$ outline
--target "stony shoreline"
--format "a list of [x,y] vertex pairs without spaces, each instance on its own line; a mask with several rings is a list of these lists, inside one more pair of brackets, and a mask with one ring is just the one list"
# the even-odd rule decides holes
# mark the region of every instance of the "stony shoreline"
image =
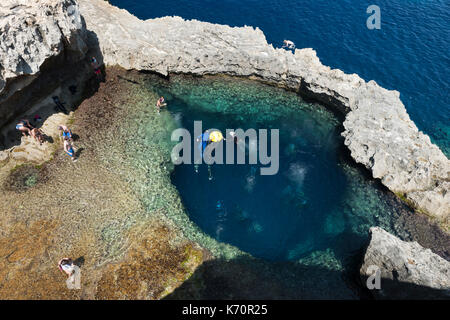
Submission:
[[[210,254],[205,250],[182,236],[178,227],[156,213],[147,213],[132,186],[118,173],[121,169],[112,162],[106,163],[102,158],[105,148],[111,147],[110,132],[117,131],[124,122],[127,114],[123,107],[131,105],[136,97],[130,93],[132,84],[116,78],[124,72],[120,70],[109,70],[108,80],[100,85],[98,92],[93,96],[84,100],[73,114],[72,130],[80,137],[74,143],[80,154],[80,160],[73,164],[62,151],[59,141],[54,141],[52,145],[56,150],[52,160],[37,166],[31,163],[25,164],[12,171],[8,168],[0,168],[0,201],[3,205],[0,217],[0,297],[4,299],[158,299],[166,295],[183,282]],[[56,267],[59,259],[64,256],[71,256],[82,264],[82,290],[67,290],[63,276]],[[107,127],[95,125],[99,120],[108,119]]]
[[[82,60],[89,48],[106,65],[118,65],[124,68],[154,72],[165,76],[175,73],[202,75],[213,74],[222,74],[247,77],[296,91],[303,97],[310,98],[344,114],[345,118],[343,122],[345,143],[355,161],[363,165],[388,188],[415,209],[437,220],[448,233],[450,224],[450,161],[436,145],[432,144],[428,136],[419,131],[409,117],[397,91],[386,90],[372,81],[366,82],[355,74],[349,75],[322,65],[313,49],[298,49],[293,53],[268,44],[262,31],[251,27],[234,28],[194,20],[186,21],[178,17],[167,17],[143,21],[103,0],[80,0],[79,5],[70,0],[56,5],[47,0],[42,0],[42,5],[46,4],[52,14],[49,19],[33,6],[22,5],[14,8],[16,15],[25,17],[22,23],[9,18],[3,20],[4,27],[13,28],[25,33],[27,41],[34,43],[33,52],[29,52],[22,40],[11,38],[9,32],[2,33],[4,46],[0,52],[3,63],[0,92],[0,112],[4,113],[6,122],[19,112],[24,112],[16,106],[32,103],[32,98],[17,90],[25,87],[36,86],[36,82],[50,72],[46,66],[64,55],[64,62],[56,64],[62,67]],[[45,29],[49,31],[47,36],[52,42],[35,36]],[[9,0],[1,9],[6,12],[12,5]],[[12,45],[16,50],[9,50]]]
[[[25,101],[31,105],[35,102],[23,88],[42,86],[41,80],[64,67],[64,62],[76,65],[83,60],[88,49],[107,65],[152,72],[165,76],[176,74],[209,75],[227,75],[245,77],[298,92],[303,97],[310,98],[342,113],[345,143],[355,161],[363,165],[390,190],[418,211],[427,214],[449,233],[450,199],[450,162],[429,137],[420,132],[409,118],[397,92],[385,90],[372,81],[367,83],[355,75],[349,75],[322,65],[312,49],[297,50],[293,53],[270,46],[261,31],[250,27],[234,28],[196,21],[186,21],[178,17],[171,17],[142,21],[102,0],[79,0],[80,16],[76,2],[65,0],[53,8],[50,0],[40,0],[51,7],[56,18],[45,18],[32,6],[22,5],[16,8],[16,13],[32,17],[19,24],[18,30],[34,30],[40,26],[47,26],[53,42],[45,42],[48,50],[31,52],[25,64],[18,59],[24,46],[18,48],[18,55],[13,59],[0,50],[1,61],[5,61],[0,80],[0,113],[7,115],[1,120],[5,123],[13,119],[8,108],[18,101]],[[29,189],[26,196],[13,188],[2,193],[2,203],[8,203],[1,218],[1,251],[0,296],[7,298],[69,298],[155,299],[168,294],[203,263],[197,274],[171,296],[200,298],[205,294],[214,294],[210,287],[205,289],[201,284],[203,280],[224,277],[220,263],[209,261],[211,253],[182,237],[179,243],[172,244],[170,240],[180,234],[178,227],[162,219],[149,219],[146,224],[127,230],[127,243],[109,243],[106,250],[104,241],[110,239],[109,230],[116,235],[116,225],[107,225],[111,218],[106,212],[117,213],[119,222],[141,210],[138,198],[131,188],[119,194],[112,186],[124,183],[121,177],[106,170],[99,156],[103,147],[96,143],[103,133],[92,129],[98,119],[108,116],[114,118],[117,106],[127,101],[123,97],[126,86],[118,88],[115,77],[123,72],[108,68],[111,77],[96,95],[82,103],[75,116],[74,128],[87,134],[83,137],[83,156],[90,164],[76,163],[77,196],[91,201],[80,201],[73,207],[73,191],[63,182],[72,178],[74,169],[68,166],[60,150],[47,150],[37,164],[55,157],[40,167],[24,166],[15,173],[20,180],[22,175],[34,175],[38,182]],[[89,257],[85,269],[90,275],[82,292],[67,292],[54,265],[58,258],[68,253],[80,257]],[[247,270],[249,288],[258,277],[245,260],[231,265],[226,274]],[[121,260],[108,260],[110,248],[124,252]],[[108,210],[94,207],[105,197],[113,203]],[[441,245],[430,240],[434,236],[433,232],[422,237],[428,247]],[[153,268],[162,272],[155,279],[147,277],[144,271]],[[431,231],[434,227],[419,230],[412,217],[407,222],[421,234]],[[306,296],[285,293],[278,287],[280,297],[301,298]],[[3,181],[13,177],[4,175],[12,168],[3,166],[0,177]],[[76,242],[63,243],[69,229]],[[64,215],[58,208],[66,204],[71,209]],[[0,16],[12,2],[8,0],[0,9]],[[47,68],[55,59],[59,61],[53,71]],[[258,292],[253,292],[255,297],[268,291],[265,286]],[[63,77],[51,84],[56,88],[63,81]],[[33,36],[30,40],[39,44],[43,40]],[[239,280],[229,278],[230,283],[235,283],[237,291]],[[160,256],[172,259],[172,264],[167,264]],[[90,69],[85,60],[82,73]],[[441,256],[448,254],[444,242]],[[294,266],[292,275],[301,270]],[[15,116],[26,110],[15,110]],[[47,192],[41,202],[42,191]],[[15,40],[6,39],[5,44]],[[68,121],[58,118],[53,121]]]
[[[128,106],[138,104],[141,97],[135,95],[147,75],[115,68],[106,68],[107,79],[95,95],[85,100],[73,114],[73,131],[81,136],[77,146],[82,149],[80,160],[73,165],[59,147],[52,161],[26,171],[27,165],[15,171],[19,185],[2,193],[2,203],[8,203],[2,216],[0,242],[5,244],[0,252],[2,267],[0,277],[4,290],[0,290],[0,296],[4,298],[37,299],[152,299],[166,297],[171,299],[186,298],[249,298],[312,299],[328,297],[357,298],[359,287],[353,280],[347,280],[355,289],[354,293],[339,285],[327,292],[317,292],[316,283],[298,283],[297,273],[316,274],[330,283],[339,277],[337,273],[318,266],[299,265],[295,263],[269,263],[243,255],[230,260],[217,258],[196,243],[187,239],[177,224],[155,211],[150,217],[143,208],[129,178],[120,174],[125,164],[122,160],[104,162],[105,150],[114,149],[114,153],[127,153],[110,138],[112,133],[119,141],[128,140],[119,133],[125,122],[124,115],[130,116]],[[415,239],[447,258],[448,252],[443,235],[426,221],[421,220],[419,215],[404,216],[405,227]],[[55,267],[58,258],[65,254],[84,258],[82,292],[73,292],[65,288],[64,278]],[[20,183],[22,176],[37,173],[37,183],[26,190]],[[147,168],[141,168],[145,171],[128,170],[139,176],[148,176]],[[96,124],[101,119],[109,119],[101,131]],[[148,270],[154,270],[159,276],[149,277]],[[136,224],[134,217],[140,217],[141,221]],[[11,176],[1,180],[11,182]],[[225,291],[218,283],[227,285]]]

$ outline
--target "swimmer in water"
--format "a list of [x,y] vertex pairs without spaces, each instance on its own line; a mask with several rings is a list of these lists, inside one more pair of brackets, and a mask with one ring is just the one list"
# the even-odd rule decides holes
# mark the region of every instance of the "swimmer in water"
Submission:
[[165,100],[163,96],[161,96],[157,101],[156,106],[159,114],[160,112],[161,107],[163,107],[167,105],[165,102]]

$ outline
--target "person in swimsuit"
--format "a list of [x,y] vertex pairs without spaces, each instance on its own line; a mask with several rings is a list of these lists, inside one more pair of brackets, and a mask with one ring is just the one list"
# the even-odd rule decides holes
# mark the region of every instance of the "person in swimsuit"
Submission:
[[165,101],[164,97],[161,96],[158,100],[156,104],[156,106],[159,114],[160,111],[160,108],[164,106],[165,106]]
[[42,145],[42,144],[45,140],[43,135],[40,129],[36,128],[33,128],[30,132],[31,136]]
[[74,264],[72,259],[70,258],[62,258],[58,263],[58,267],[61,272],[65,273],[68,277],[68,278],[73,274],[74,270]]
[[31,131],[33,128],[27,119],[22,119],[17,123],[16,128],[17,130],[21,131],[23,136],[30,135],[31,135]]
[[74,149],[69,140],[70,139],[66,137],[64,141],[64,151],[71,157],[72,161],[76,162],[75,153]]
[[92,68],[93,66],[94,72],[98,78],[102,78],[100,77],[102,76],[101,69],[100,65],[94,56],[93,58],[92,56],[91,63]]
[[293,42],[289,40],[284,40],[283,42],[283,46],[282,46],[283,48],[292,49],[292,50],[295,49],[295,45],[294,42]]
[[73,136],[71,131],[67,126],[63,125],[59,125],[57,128],[60,132],[60,137],[63,139],[67,138],[71,141],[73,141]]

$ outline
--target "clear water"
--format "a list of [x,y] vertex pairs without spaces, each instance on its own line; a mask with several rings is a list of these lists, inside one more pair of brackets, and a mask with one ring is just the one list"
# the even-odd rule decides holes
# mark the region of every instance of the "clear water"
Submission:
[[[263,177],[259,173],[259,165],[212,165],[211,172],[214,179],[210,180],[206,164],[201,165],[197,173],[193,164],[175,166],[172,176],[172,182],[177,188],[190,219],[205,233],[219,242],[230,244],[256,257],[274,261],[324,260],[342,267],[366,243],[368,227],[379,225],[394,233],[398,233],[393,226],[398,216],[397,210],[373,181],[364,177],[359,170],[349,165],[342,153],[343,140],[340,136],[340,121],[321,105],[305,103],[294,93],[254,82],[224,77],[195,78],[187,77],[173,77],[170,82],[148,82],[148,89],[166,97],[168,108],[159,115],[161,121],[175,121],[170,127],[183,127],[190,130],[193,138],[193,121],[202,120],[203,128],[232,129],[280,129],[280,168],[277,175]],[[154,143],[155,135],[144,137],[144,144]]]
[[[314,0],[228,0],[221,1],[209,0],[110,0],[112,4],[126,9],[141,19],[145,19],[170,15],[176,15],[188,19],[195,19],[234,26],[250,25],[262,29],[269,43],[279,47],[284,39],[294,40],[298,48],[311,47],[317,51],[318,56],[325,65],[340,69],[348,73],[356,73],[366,80],[374,80],[385,88],[398,90],[411,118],[448,156],[450,152],[450,98],[448,80],[448,71],[450,67],[450,26],[448,16],[450,9],[450,2],[445,0],[416,0],[412,1],[398,0],[360,1],[344,0],[336,1]],[[367,6],[377,4],[381,10],[381,30],[370,30],[366,29]]]

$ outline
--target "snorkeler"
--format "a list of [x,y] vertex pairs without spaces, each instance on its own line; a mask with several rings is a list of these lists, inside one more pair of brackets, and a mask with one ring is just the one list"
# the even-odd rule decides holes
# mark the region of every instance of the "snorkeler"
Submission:
[[213,130],[209,135],[209,143],[214,142],[218,143],[225,139],[220,131],[217,130]]
[[[225,139],[222,134],[219,130],[206,130],[205,132],[196,138],[196,141],[198,145],[198,148],[201,154],[201,155],[203,159],[203,154],[206,147],[211,144],[214,143],[219,143],[223,140],[225,140]],[[208,179],[211,180],[213,179],[211,165],[207,164],[208,172]],[[196,173],[198,173],[199,164],[195,164],[194,167]]]
[[17,123],[16,128],[17,130],[21,131],[22,135],[25,136],[28,134],[29,135],[31,135],[31,131],[33,128],[27,119],[22,119]]

